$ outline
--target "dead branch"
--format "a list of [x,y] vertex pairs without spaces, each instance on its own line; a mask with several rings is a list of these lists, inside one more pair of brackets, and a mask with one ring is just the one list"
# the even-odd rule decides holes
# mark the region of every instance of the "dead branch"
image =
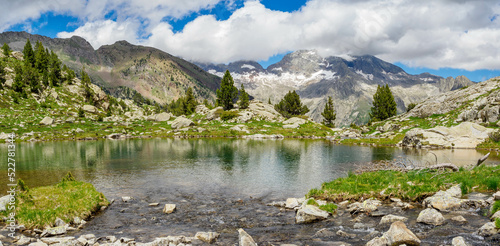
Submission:
[[422,170],[424,169],[428,169],[432,170],[439,169],[437,170],[444,169],[450,169],[455,172],[460,170],[459,169],[456,165],[455,165],[451,163],[440,163],[442,164],[438,164],[427,167],[425,167],[417,168]]
[[479,166],[489,157],[490,153],[490,152],[488,153],[479,159],[476,165],[477,166]]

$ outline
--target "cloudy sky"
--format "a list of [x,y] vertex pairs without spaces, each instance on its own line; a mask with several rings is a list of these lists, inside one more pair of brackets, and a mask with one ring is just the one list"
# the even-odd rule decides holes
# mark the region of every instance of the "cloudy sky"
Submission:
[[475,1],[457,0],[300,0],[137,0],[0,0],[2,7],[0,11],[0,31],[22,31],[54,37],[66,38],[76,35],[86,38],[95,49],[119,40],[126,40],[131,43],[152,46],[186,59],[204,62],[225,63],[242,59],[259,61],[264,67],[279,60],[287,53],[302,49],[314,49],[324,56],[337,55],[359,55],[370,54],[403,67],[409,73],[429,72],[443,76],[465,75],[477,82],[500,74],[500,1],[479,0]]

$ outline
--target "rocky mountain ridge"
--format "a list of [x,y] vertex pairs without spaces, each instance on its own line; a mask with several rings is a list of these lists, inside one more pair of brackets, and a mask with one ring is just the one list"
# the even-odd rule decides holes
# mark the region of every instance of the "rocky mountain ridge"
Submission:
[[14,51],[22,51],[27,39],[34,43],[40,40],[44,46],[57,53],[65,65],[79,72],[84,66],[94,81],[106,91],[115,96],[127,97],[127,95],[134,95],[136,90],[145,97],[163,104],[184,95],[187,87],[193,87],[195,93],[199,98],[213,100],[215,96],[215,91],[219,86],[220,78],[204,71],[195,65],[172,55],[151,47],[133,45],[125,41],[119,41],[112,45],[105,45],[96,50],[83,38],[75,36],[68,39],[52,38],[39,35],[34,35],[24,32],[5,32],[0,34],[0,43],[7,43]]
[[373,94],[375,93],[377,85],[389,84],[397,102],[399,112],[405,112],[408,104],[419,102],[431,96],[473,84],[470,80],[463,76],[444,78],[426,73],[415,75],[408,74],[401,68],[372,56],[330,57],[321,57],[316,51],[303,50],[287,54],[280,62],[271,65],[266,70],[257,63],[252,61],[240,61],[227,64],[210,64],[196,63],[210,73],[220,76],[227,70],[231,72],[237,86],[244,84],[247,91],[257,99],[265,101],[269,99],[276,104],[289,90],[296,90],[304,102],[311,110],[309,114],[316,121],[322,121],[321,114],[328,96],[332,96],[337,114],[336,125],[347,125],[353,122],[360,124],[367,122]]

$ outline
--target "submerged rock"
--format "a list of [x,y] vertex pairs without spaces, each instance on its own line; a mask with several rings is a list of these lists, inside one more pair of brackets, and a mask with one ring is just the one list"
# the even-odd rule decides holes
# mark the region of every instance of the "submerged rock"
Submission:
[[242,229],[240,229],[242,228],[238,229],[239,237],[239,246],[257,246],[257,245],[251,236],[246,232]]
[[488,222],[479,229],[478,232],[479,235],[485,237],[491,236],[496,234],[499,233],[500,229],[497,229],[494,222]]
[[398,216],[389,214],[390,215],[383,216],[379,224],[380,225],[392,223],[398,221],[404,222],[408,220],[408,218],[402,216]]
[[438,226],[439,225],[441,225],[445,223],[445,219],[441,213],[440,213],[436,210],[432,208],[428,208],[426,209],[421,211],[417,219],[417,222],[422,223]]
[[466,242],[463,237],[460,236],[458,237],[453,238],[452,242],[452,246],[470,246],[470,244],[466,243]]
[[315,206],[311,205],[303,205],[297,210],[296,217],[296,222],[297,224],[306,223],[311,223],[317,221],[326,219],[329,216],[328,212],[322,210]]

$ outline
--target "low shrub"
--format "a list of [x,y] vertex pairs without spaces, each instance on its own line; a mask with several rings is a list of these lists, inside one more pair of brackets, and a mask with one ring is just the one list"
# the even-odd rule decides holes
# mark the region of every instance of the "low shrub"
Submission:
[[490,139],[495,142],[499,142],[500,140],[500,132],[498,131],[494,131],[488,134]]
[[220,114],[220,118],[225,121],[230,120],[234,118],[238,117],[239,113],[236,111],[225,111]]

